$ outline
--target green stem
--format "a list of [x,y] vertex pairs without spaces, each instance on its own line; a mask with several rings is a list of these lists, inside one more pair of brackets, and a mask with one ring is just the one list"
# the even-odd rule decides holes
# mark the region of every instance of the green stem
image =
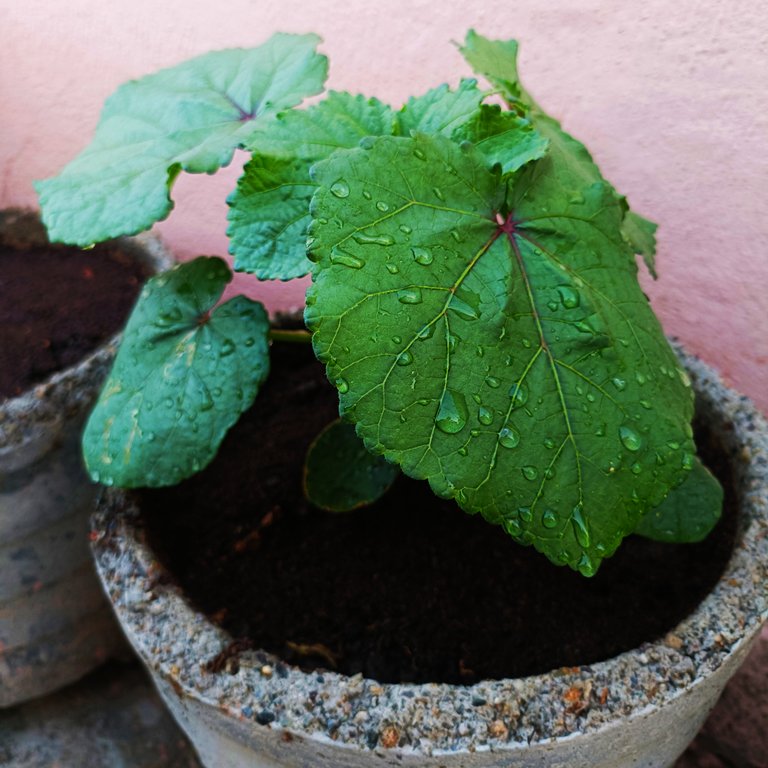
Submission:
[[271,329],[269,332],[269,337],[271,341],[291,343],[311,343],[311,333],[306,330],[283,330]]

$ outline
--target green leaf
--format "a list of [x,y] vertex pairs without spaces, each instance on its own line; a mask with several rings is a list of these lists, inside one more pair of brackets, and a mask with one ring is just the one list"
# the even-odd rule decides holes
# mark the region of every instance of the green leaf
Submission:
[[634,253],[642,255],[647,268],[652,277],[656,280],[657,274],[655,267],[656,240],[655,235],[657,228],[656,224],[627,209],[622,226],[622,234]]
[[336,149],[354,147],[366,136],[392,134],[394,120],[393,111],[379,100],[333,92],[323,102],[306,110],[286,112],[263,124],[252,140],[255,157],[247,164],[235,190],[229,199],[229,223],[230,251],[235,257],[235,269],[256,274],[261,279],[289,279],[305,275],[311,267],[306,257],[306,235],[309,222],[309,203],[316,188],[309,175],[310,166]]
[[84,246],[118,235],[134,234],[165,218],[173,207],[168,192],[179,172],[212,173],[231,162],[234,150],[246,144],[262,118],[296,105],[305,97],[322,91],[328,60],[315,52],[318,36],[276,34],[262,46],[248,50],[236,49],[209,53],[157,73],[122,85],[106,102],[92,143],[56,177],[35,183],[50,238]]
[[[505,41],[489,40],[470,30],[461,52],[475,72],[484,76],[498,89],[511,107],[525,114],[531,121],[533,126],[543,139],[559,145],[563,155],[568,155],[570,163],[579,168],[585,179],[602,180],[602,175],[584,146],[563,131],[559,123],[544,113],[520,83],[517,66],[518,45],[515,40]],[[641,254],[651,275],[656,279],[655,260],[656,243],[655,238],[656,224],[630,211],[628,203],[624,197],[621,203],[625,212],[622,228],[622,234],[635,253]]]
[[446,83],[429,91],[424,95],[410,98],[397,114],[400,135],[408,136],[413,132],[432,134],[439,134],[450,137],[474,116],[486,94],[478,88],[475,79],[463,79],[456,90],[451,90]]
[[455,498],[461,507],[500,524],[517,540],[534,546],[552,559],[590,576],[679,479],[694,448],[691,438],[692,393],[638,284],[636,261],[621,235],[622,201],[606,182],[596,180],[556,142],[547,155],[506,180],[487,169],[484,156],[441,137],[380,138],[366,148],[338,152],[313,170],[320,188],[313,200],[313,284],[308,293],[306,315],[316,352],[339,391],[342,413],[355,424],[368,449],[398,464],[411,476],[428,479],[436,494]]
[[699,459],[695,458],[692,463],[691,470],[680,485],[672,489],[660,505],[646,514],[642,519],[635,532],[647,538],[668,543],[693,543],[703,540],[712,530],[721,516],[724,494],[720,484]]
[[455,141],[469,140],[486,158],[490,164],[499,163],[503,174],[514,172],[529,162],[544,157],[550,142],[533,128],[531,121],[511,112],[502,112],[497,105],[482,105],[475,113],[472,118],[454,132],[451,138]]
[[523,89],[520,82],[517,67],[518,44],[516,40],[497,41],[488,39],[478,34],[473,30],[468,30],[464,46],[459,50],[475,72],[484,76],[499,89],[511,105],[526,108],[532,104],[530,98]]
[[329,155],[336,149],[355,147],[364,136],[392,135],[395,124],[395,116],[390,107],[377,99],[332,90],[322,102],[306,109],[284,112],[269,121],[264,121],[253,134],[248,147],[252,152],[290,158],[300,158],[314,162]]
[[311,445],[306,458],[304,477],[305,496],[314,505],[331,512],[346,512],[374,503],[389,489],[399,473],[398,468],[385,460],[368,452],[351,425],[336,420],[326,427]]
[[203,468],[212,460],[226,432],[252,403],[269,370],[267,333],[270,327],[262,305],[239,295],[212,310],[232,276],[224,260],[202,256],[148,281],[127,324],[116,360],[87,424],[83,439],[85,461],[93,480],[124,487],[172,485]]
[[504,112],[496,105],[481,104],[487,94],[476,87],[476,80],[462,80],[459,88],[454,92],[445,84],[420,97],[410,99],[398,114],[401,134],[421,133],[443,135],[458,143],[469,141],[475,144],[491,163],[500,162],[504,174],[516,170],[526,163],[544,156],[549,142],[536,132],[529,120],[514,113]]
[[307,274],[311,266],[306,257],[306,238],[309,221],[309,202],[316,188],[309,178],[310,163],[300,160],[257,155],[247,163],[234,191],[228,201],[230,205],[228,235],[230,239],[230,253],[235,256],[234,265],[236,270],[255,274],[260,279],[278,279],[287,280]]

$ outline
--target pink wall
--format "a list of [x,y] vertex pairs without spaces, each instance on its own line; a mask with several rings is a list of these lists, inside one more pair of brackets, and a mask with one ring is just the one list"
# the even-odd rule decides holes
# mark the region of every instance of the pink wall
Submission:
[[[85,144],[95,125],[102,100],[121,82],[212,48],[255,45],[277,30],[320,33],[331,60],[330,87],[362,91],[399,105],[411,93],[469,73],[450,41],[462,39],[469,25],[492,37],[516,37],[522,42],[521,69],[526,83],[542,105],[564,121],[565,127],[587,144],[606,173],[638,211],[660,223],[659,283],[645,282],[666,327],[768,411],[768,14],[751,1],[677,0],[517,0],[513,2],[390,0],[369,3],[362,0],[216,0],[65,0],[0,0],[0,108],[4,117],[0,145],[0,205],[36,204],[30,181],[53,174]],[[184,177],[176,186],[177,211],[158,229],[180,256],[226,253],[224,196],[237,177],[233,167],[216,177]],[[300,305],[304,289],[295,285],[267,284],[250,291],[276,309]]]

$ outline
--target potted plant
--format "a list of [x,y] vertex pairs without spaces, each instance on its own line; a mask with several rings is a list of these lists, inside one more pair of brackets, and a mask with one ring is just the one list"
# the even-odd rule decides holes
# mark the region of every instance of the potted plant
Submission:
[[[608,661],[537,676],[460,685],[378,683],[358,675],[306,674],[260,652],[238,653],[225,632],[188,607],[146,544],[134,496],[117,491],[107,494],[96,523],[95,550],[101,575],[131,641],[154,672],[160,689],[207,764],[218,765],[388,764],[451,765],[581,764],[667,765],[683,750],[766,617],[765,566],[764,422],[693,360],[681,367],[637,283],[635,253],[654,271],[654,225],[633,212],[600,173],[585,148],[542,111],[518,82],[515,43],[490,41],[470,31],[461,53],[494,88],[483,92],[473,79],[435,89],[395,111],[377,100],[335,93],[307,110],[291,108],[321,89],[326,61],[315,52],[316,38],[279,35],[255,50],[215,52],[123,87],[108,101],[93,143],[57,177],[38,185],[51,237],[83,244],[145,228],[169,212],[168,188],[179,171],[214,172],[241,146],[253,154],[229,202],[231,248],[237,268],[263,279],[289,279],[312,271],[305,315],[314,351],[339,395],[339,412],[355,429],[333,424],[317,438],[307,458],[305,486],[313,502],[340,511],[380,498],[397,472],[428,482],[435,495],[500,526],[511,538],[590,578],[633,532],[657,541],[693,542],[704,538],[720,517],[723,490],[696,455],[692,426],[695,378],[704,416],[724,449],[736,477],[742,518],[731,564],[699,611],[671,630],[670,638]],[[108,485],[135,487],[173,485],[210,464],[226,432],[253,401],[268,372],[269,341],[310,340],[307,331],[270,329],[263,307],[241,296],[215,307],[230,274],[223,260],[201,257],[150,282],[126,328],[122,348],[85,430],[84,451],[92,476]],[[76,192],[83,212],[63,215],[64,201]],[[316,644],[296,653],[321,655],[333,667],[333,654]],[[724,620],[718,598],[741,612]]]
[[[49,244],[37,214],[13,209],[0,212],[0,245],[3,257],[2,271],[3,374],[0,395],[0,647],[0,708],[52,691],[82,676],[118,648],[119,636],[90,562],[87,542],[88,518],[97,491],[83,469],[79,445],[83,423],[115,354],[117,332],[140,288],[139,280],[170,267],[171,260],[155,238],[122,239],[91,254]],[[42,283],[33,276],[43,275]]]

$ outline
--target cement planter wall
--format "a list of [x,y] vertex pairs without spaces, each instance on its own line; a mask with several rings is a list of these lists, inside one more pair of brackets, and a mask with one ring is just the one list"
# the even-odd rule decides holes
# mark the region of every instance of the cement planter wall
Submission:
[[[98,488],[87,479],[80,456],[80,431],[113,358],[117,336],[75,365],[58,373],[19,396],[0,402],[0,708],[47,693],[77,679],[102,661],[118,646],[121,637],[102,595],[88,552],[88,520]],[[30,213],[5,212],[0,219],[0,238],[12,227],[14,238],[33,246],[45,241],[44,230]],[[123,241],[123,248],[157,272],[170,267],[173,260],[156,239],[146,236]]]
[[697,732],[726,683],[747,654],[768,614],[768,424],[746,400],[724,386],[710,369],[694,359],[684,358],[698,396],[699,408],[723,446],[736,477],[741,516],[736,546],[723,578],[695,612],[673,630],[665,641],[651,643],[602,663],[521,679],[486,681],[467,687],[443,684],[393,685],[331,673],[304,673],[259,650],[242,653],[228,672],[210,673],[203,664],[224,651],[232,639],[191,608],[147,544],[131,495],[108,490],[93,521],[97,535],[93,545],[99,573],[129,640],[149,668],[164,699],[209,768],[346,768],[372,766],[422,766],[434,768],[515,767],[661,768],[671,766]]

